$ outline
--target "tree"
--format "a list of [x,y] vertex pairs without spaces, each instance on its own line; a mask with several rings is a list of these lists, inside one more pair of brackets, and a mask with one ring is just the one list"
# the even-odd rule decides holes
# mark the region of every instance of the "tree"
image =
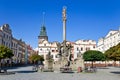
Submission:
[[[6,58],[10,58],[14,56],[14,53],[13,55],[12,50],[7,47],[6,47],[2,45],[0,45],[0,65],[1,65],[1,60]],[[1,66],[0,66],[0,67],[1,67]]]
[[83,55],[83,59],[86,61],[92,61],[92,68],[93,66],[93,62],[96,61],[104,61],[105,59],[105,57],[103,53],[99,51],[93,50],[88,50],[90,51],[86,51]]
[[104,52],[106,53],[104,53],[108,61],[109,60],[114,60],[116,64],[116,61],[120,61],[120,43],[117,45],[112,47],[106,51]]
[[106,51],[104,52],[106,53],[104,53],[108,61],[109,60],[120,61],[120,43],[117,45],[112,47]]
[[34,64],[39,61],[44,61],[44,60],[43,56],[41,56],[37,54],[32,54],[29,59],[30,59],[31,62],[34,62]]

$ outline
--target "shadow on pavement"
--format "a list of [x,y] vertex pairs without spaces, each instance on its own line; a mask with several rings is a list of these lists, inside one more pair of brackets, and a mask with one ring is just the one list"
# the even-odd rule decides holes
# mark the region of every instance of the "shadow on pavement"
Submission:
[[5,72],[7,73],[1,72],[0,75],[8,75],[15,74],[15,72]]
[[9,67],[4,67],[2,68],[13,69],[18,69],[22,67],[34,66],[32,65],[19,65],[15,66]]
[[109,73],[120,74],[120,71],[113,71],[115,72],[111,72]]
[[107,67],[97,67],[97,69],[110,69]]
[[33,73],[37,71],[35,71],[15,71],[15,73]]

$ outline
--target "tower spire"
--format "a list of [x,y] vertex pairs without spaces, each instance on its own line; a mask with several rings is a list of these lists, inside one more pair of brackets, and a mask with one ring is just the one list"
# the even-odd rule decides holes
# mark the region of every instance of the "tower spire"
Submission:
[[43,27],[45,24],[45,12],[43,12]]
[[39,42],[44,39],[45,40],[49,41],[48,40],[47,31],[46,32],[45,21],[45,17],[44,19],[45,12],[43,12],[43,19],[41,28],[39,36],[38,35]]

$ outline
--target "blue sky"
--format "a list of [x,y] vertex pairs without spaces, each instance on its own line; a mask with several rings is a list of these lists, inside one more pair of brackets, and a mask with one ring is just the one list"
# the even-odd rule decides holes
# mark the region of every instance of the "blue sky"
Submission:
[[98,41],[98,40],[100,37],[104,37],[111,29],[114,30],[118,30],[120,25],[120,0],[0,0],[0,26],[7,23],[8,24],[9,24],[12,31],[13,36],[18,39],[22,38],[23,40],[24,41],[29,44],[34,48],[36,48],[38,45],[38,36],[40,32],[40,29],[42,25],[42,20],[43,18],[42,13],[45,12],[45,25],[47,29],[47,33],[50,42],[57,41],[62,42],[62,10],[63,6],[66,6],[67,8],[67,40],[71,41],[75,41],[79,39],[90,39]]

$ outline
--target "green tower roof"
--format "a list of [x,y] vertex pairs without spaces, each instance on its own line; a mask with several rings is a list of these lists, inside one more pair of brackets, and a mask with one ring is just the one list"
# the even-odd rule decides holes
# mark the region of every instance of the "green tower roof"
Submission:
[[44,25],[41,27],[40,34],[39,36],[47,36],[46,27]]

